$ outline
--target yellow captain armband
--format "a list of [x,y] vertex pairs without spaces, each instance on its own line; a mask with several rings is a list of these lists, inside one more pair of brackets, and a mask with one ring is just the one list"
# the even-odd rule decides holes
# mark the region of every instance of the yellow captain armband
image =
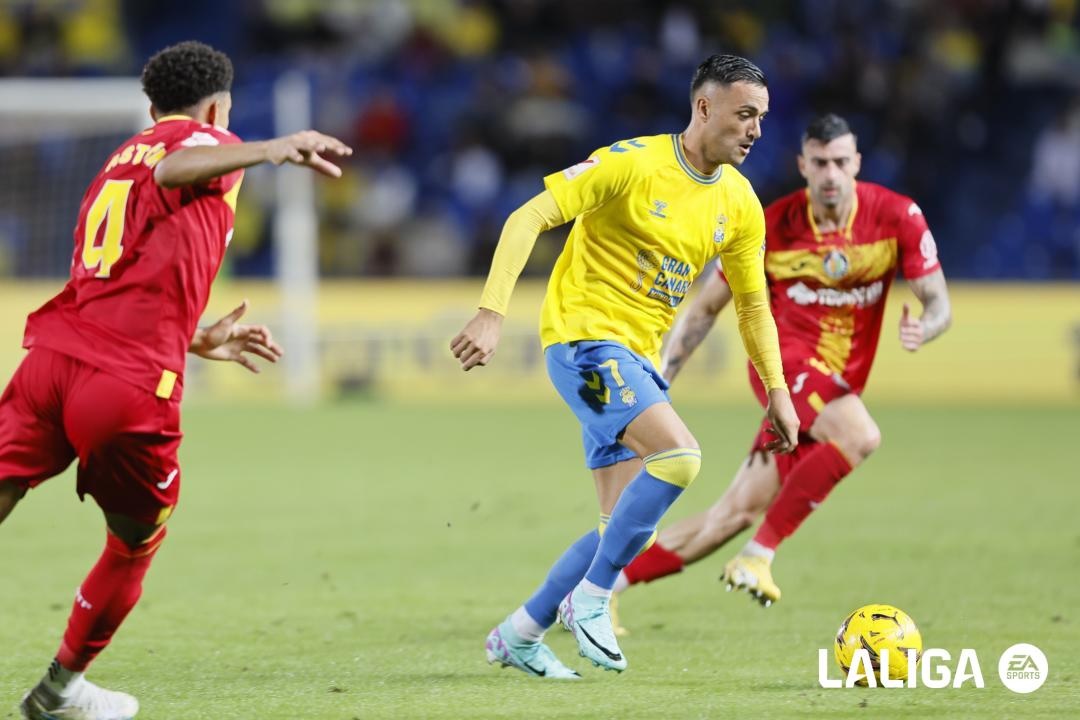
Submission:
[[648,455],[643,459],[646,471],[655,478],[684,489],[690,485],[699,473],[701,465],[701,450],[694,448],[676,448]]

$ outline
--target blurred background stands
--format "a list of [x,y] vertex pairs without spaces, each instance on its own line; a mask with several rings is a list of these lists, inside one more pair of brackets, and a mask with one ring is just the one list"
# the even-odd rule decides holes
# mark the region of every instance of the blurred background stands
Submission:
[[[196,37],[229,52],[237,68],[233,129],[245,139],[272,135],[272,82],[286,70],[301,69],[312,81],[315,126],[349,140],[357,149],[343,182],[319,185],[319,263],[322,276],[455,276],[484,273],[503,221],[513,208],[541,189],[541,176],[581,160],[596,148],[630,136],[681,131],[687,120],[689,79],[697,63],[710,52],[735,52],[753,58],[768,75],[772,100],[764,136],[744,168],[765,203],[801,185],[794,162],[802,128],[816,112],[837,111],[853,121],[864,155],[862,176],[914,196],[931,222],[950,278],[1080,280],[1080,11],[1077,0],[878,0],[856,3],[828,0],[731,2],[616,0],[188,0],[179,4],[130,0],[1,0],[0,5],[0,73],[7,76],[136,76],[148,55],[172,42]],[[0,137],[0,274],[34,277],[66,274],[80,190],[119,137],[53,136],[28,145]],[[234,276],[267,276],[275,273],[271,239],[272,173],[261,167],[249,173],[229,261]],[[529,270],[544,274],[561,246],[565,228],[541,239]],[[62,187],[66,200],[40,201],[46,189]]]

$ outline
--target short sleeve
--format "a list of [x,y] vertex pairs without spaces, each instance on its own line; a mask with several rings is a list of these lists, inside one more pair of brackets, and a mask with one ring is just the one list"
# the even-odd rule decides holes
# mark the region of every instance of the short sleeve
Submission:
[[642,153],[638,152],[644,145],[637,140],[618,142],[611,146],[597,150],[586,160],[563,170],[544,177],[544,183],[555,199],[563,215],[563,221],[569,221],[603,204],[626,190],[637,175]]
[[742,294],[756,292],[766,288],[764,265],[765,239],[765,217],[760,201],[747,182],[743,196],[740,211],[731,230],[732,236],[723,243],[719,254],[720,272],[735,294]]
[[919,206],[909,198],[898,196],[897,201],[897,240],[899,256],[899,262],[903,275],[907,279],[916,279],[940,269],[936,243]]
[[[164,149],[163,157],[182,149],[203,146],[217,146],[231,144],[238,144],[242,142],[240,138],[226,129],[219,126],[193,122],[182,132],[177,132],[174,137],[170,138]],[[233,189],[243,176],[243,171],[239,170],[213,179],[199,186],[202,190],[217,193],[224,194]]]

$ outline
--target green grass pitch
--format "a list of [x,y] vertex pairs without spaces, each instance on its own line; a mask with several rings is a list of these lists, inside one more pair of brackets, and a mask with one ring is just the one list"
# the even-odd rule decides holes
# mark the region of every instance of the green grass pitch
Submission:
[[[555,652],[586,676],[581,683],[550,683],[485,665],[482,646],[486,631],[529,594],[562,548],[596,520],[592,482],[582,466],[576,423],[564,408],[401,407],[375,403],[338,405],[297,412],[274,408],[194,407],[187,410],[182,502],[135,611],[89,677],[140,697],[145,720],[450,718],[987,717],[1080,717],[1080,419],[1075,409],[874,408],[885,438],[881,450],[844,483],[784,548],[774,568],[785,599],[767,611],[724,591],[716,579],[731,546],[679,576],[626,594],[621,609],[632,634],[622,643],[631,667],[621,677],[585,666],[565,632],[548,634]],[[21,693],[37,680],[57,647],[75,587],[100,552],[104,533],[96,507],[77,503],[70,473],[33,492],[0,529],[0,718],[14,718]],[[913,615],[930,647],[978,650],[986,689],[822,690],[817,685],[817,649],[827,647],[846,612],[869,601],[895,604]],[[705,507],[722,492],[752,436],[758,416],[752,408],[690,408],[683,413],[704,447],[704,471],[668,518]],[[997,658],[1016,641],[1036,643],[1050,658],[1050,680],[1033,695],[1013,695],[997,679]]]

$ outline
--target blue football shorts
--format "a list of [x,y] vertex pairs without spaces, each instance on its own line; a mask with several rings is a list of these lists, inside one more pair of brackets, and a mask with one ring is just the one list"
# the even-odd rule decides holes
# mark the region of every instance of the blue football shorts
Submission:
[[621,344],[609,341],[580,341],[550,345],[545,350],[546,367],[552,383],[581,423],[586,463],[591,470],[636,457],[634,452],[618,442],[627,426],[648,407],[661,402],[670,402],[667,383],[650,361]]

